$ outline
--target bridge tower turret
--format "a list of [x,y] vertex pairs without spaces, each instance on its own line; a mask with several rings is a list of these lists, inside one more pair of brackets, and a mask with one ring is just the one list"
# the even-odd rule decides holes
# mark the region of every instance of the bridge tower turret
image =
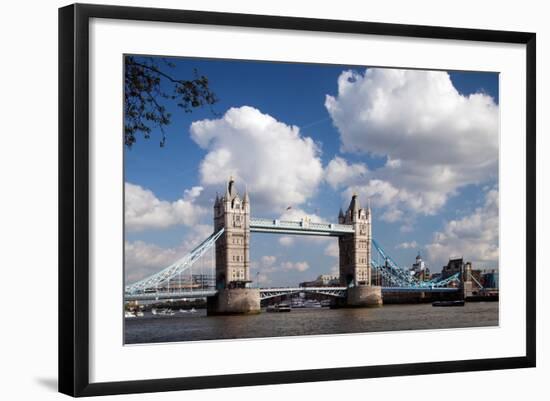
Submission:
[[353,194],[351,201],[348,208],[344,214],[340,210],[339,219],[339,224],[353,225],[354,233],[339,237],[339,265],[340,281],[341,285],[348,287],[348,295],[347,304],[350,306],[365,306],[380,305],[382,302],[381,287],[377,287],[371,286],[371,250],[372,228],[372,216],[370,205],[366,208],[361,208],[357,194]]
[[216,260],[216,287],[219,293],[214,297],[208,299],[208,314],[217,314],[260,313],[260,302],[259,289],[248,288],[250,283],[250,258],[249,254],[250,242],[250,199],[246,190],[243,199],[237,192],[234,179],[231,177],[228,181],[224,197],[217,197],[214,206],[214,228],[216,233],[224,227],[224,232],[217,241],[215,250]]

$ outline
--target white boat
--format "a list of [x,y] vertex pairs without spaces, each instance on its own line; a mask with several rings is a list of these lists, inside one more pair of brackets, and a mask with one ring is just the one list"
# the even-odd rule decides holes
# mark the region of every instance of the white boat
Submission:
[[278,312],[289,312],[291,311],[291,307],[290,304],[286,303],[282,303],[278,304]]
[[125,311],[125,318],[134,318],[137,316],[131,311]]
[[273,305],[269,305],[266,310],[268,312],[289,312],[292,310],[290,305],[287,303],[281,303],[279,304]]
[[142,317],[144,316],[144,312],[142,311],[137,311],[136,314],[137,317]]
[[304,307],[307,308],[321,308],[322,306],[320,302],[315,300],[306,300],[304,303]]
[[189,312],[190,313],[196,313],[197,312],[195,308],[193,306]]
[[294,308],[304,308],[304,303],[302,299],[298,298],[293,298],[291,302],[291,307]]
[[172,316],[176,313],[173,311],[169,308],[158,309],[153,308],[152,310],[152,314],[155,315]]

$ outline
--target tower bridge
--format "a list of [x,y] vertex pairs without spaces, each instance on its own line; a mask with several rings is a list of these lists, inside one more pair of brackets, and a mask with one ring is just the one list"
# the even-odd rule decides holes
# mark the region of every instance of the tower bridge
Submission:
[[[223,197],[216,196],[214,207],[214,232],[188,254],[171,265],[154,274],[125,287],[125,300],[148,300],[207,297],[208,314],[259,313],[261,300],[301,292],[314,293],[332,297],[342,306],[376,306],[382,304],[383,293],[432,292],[455,292],[464,287],[461,274],[456,274],[442,281],[418,281],[398,265],[394,261],[372,237],[372,215],[370,207],[362,208],[355,193],[346,211],[340,210],[337,223],[317,223],[305,218],[300,221],[293,221],[250,217],[250,196],[246,190],[243,197],[237,192],[234,180],[230,178]],[[252,232],[282,234],[328,236],[337,237],[339,249],[339,286],[331,287],[257,288],[252,288],[250,276],[250,236]],[[198,290],[169,288],[171,280],[189,270],[210,249],[215,250],[215,288],[202,288]],[[372,285],[373,269],[382,278],[383,286]],[[453,283],[460,283],[460,288],[448,286]]]

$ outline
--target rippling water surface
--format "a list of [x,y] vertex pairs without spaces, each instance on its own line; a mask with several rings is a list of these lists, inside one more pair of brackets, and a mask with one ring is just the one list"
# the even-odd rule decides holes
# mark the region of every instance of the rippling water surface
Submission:
[[319,308],[315,309],[294,309],[289,313],[262,313],[257,315],[239,316],[206,316],[206,310],[198,310],[195,314],[176,312],[175,316],[159,316],[146,312],[144,317],[125,318],[125,344],[185,341],[288,336],[406,330],[498,326],[498,302],[468,303],[463,307],[433,307],[429,304],[401,305],[389,305],[378,308],[338,309]]

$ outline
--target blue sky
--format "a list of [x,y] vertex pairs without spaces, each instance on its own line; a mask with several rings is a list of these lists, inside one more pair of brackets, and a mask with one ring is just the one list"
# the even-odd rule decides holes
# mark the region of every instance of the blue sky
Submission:
[[[433,271],[439,271],[448,257],[460,255],[482,267],[498,267],[498,73],[428,71],[373,68],[359,66],[298,64],[177,58],[171,75],[188,78],[195,68],[209,78],[211,87],[220,100],[211,109],[205,108],[187,114],[169,102],[164,103],[174,118],[166,130],[166,147],[159,147],[160,133],[155,131],[148,140],[139,137],[132,149],[125,149],[126,209],[126,274],[130,281],[160,268],[171,260],[183,254],[212,230],[212,200],[216,192],[223,192],[228,175],[235,175],[240,191],[249,186],[253,216],[297,218],[306,215],[315,220],[336,221],[339,208],[347,207],[351,193],[357,192],[364,206],[370,198],[373,214],[373,235],[400,265],[410,266],[419,250]],[[287,285],[314,278],[320,274],[333,272],[338,261],[334,256],[335,240],[253,234],[251,251],[254,273],[258,272],[264,285]]]

